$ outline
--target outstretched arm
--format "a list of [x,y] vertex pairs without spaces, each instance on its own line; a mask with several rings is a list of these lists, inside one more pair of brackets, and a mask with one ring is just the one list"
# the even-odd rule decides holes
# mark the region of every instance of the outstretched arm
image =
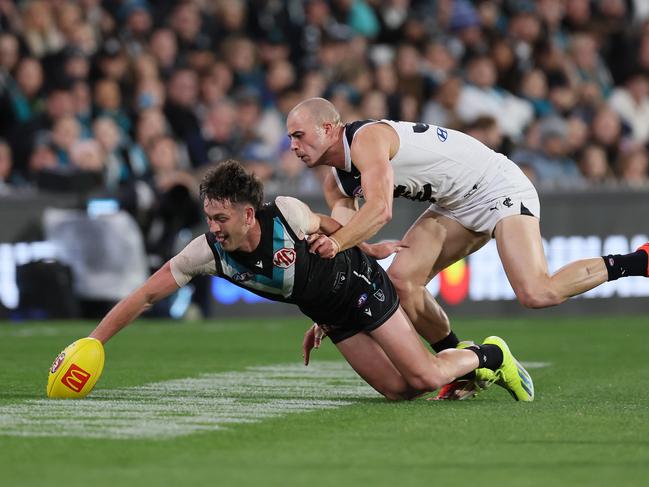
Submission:
[[170,264],[168,261],[140,287],[113,307],[111,311],[106,315],[95,329],[89,336],[98,339],[104,344],[115,334],[134,320],[154,303],[168,296],[177,290],[178,286],[170,270]]

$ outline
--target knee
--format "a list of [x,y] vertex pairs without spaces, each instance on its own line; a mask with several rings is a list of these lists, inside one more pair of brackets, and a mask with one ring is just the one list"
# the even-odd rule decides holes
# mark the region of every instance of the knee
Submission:
[[557,305],[562,301],[559,295],[552,289],[548,287],[528,286],[522,286],[521,288],[515,289],[515,293],[520,304],[527,308],[536,309],[549,307]]
[[398,387],[390,387],[384,388],[379,391],[387,400],[392,401],[404,401],[411,400],[421,394],[421,392],[412,388],[408,384],[404,383],[404,384]]
[[388,268],[387,273],[391,281],[397,290],[397,292],[401,295],[402,293],[407,295],[409,291],[411,291],[414,286],[414,284],[412,280],[412,276],[403,269],[394,265],[393,265]]
[[445,382],[441,376],[433,371],[422,372],[414,374],[406,378],[408,383],[413,389],[423,392],[431,392],[443,386]]

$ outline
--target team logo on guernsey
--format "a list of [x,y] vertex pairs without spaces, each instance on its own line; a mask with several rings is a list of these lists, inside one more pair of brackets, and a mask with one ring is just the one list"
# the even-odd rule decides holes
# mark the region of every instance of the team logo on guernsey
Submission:
[[294,249],[290,248],[282,248],[276,252],[273,256],[273,265],[277,267],[283,268],[287,268],[293,265],[295,261],[296,257],[296,253]]
[[444,142],[446,141],[448,137],[448,131],[440,127],[438,127],[436,132],[438,137],[440,141]]
[[383,302],[384,302],[385,298],[385,296],[383,290],[379,288],[373,295],[378,301]]
[[61,381],[65,386],[69,388],[78,393],[82,390],[84,386],[92,375],[80,367],[73,363],[66,372]]

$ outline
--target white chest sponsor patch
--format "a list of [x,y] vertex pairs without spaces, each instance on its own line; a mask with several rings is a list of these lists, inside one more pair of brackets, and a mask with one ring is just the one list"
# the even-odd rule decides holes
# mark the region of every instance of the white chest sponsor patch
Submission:
[[201,432],[219,430],[236,423],[253,423],[294,413],[336,408],[353,404],[358,398],[380,397],[352,371],[347,364],[340,362],[319,362],[311,365],[307,368],[300,364],[251,367],[243,371],[204,374],[198,377],[158,382],[130,388],[94,391],[89,398],[82,400],[59,400],[41,399],[0,406],[0,435],[43,437],[72,437],[121,439],[168,438]]

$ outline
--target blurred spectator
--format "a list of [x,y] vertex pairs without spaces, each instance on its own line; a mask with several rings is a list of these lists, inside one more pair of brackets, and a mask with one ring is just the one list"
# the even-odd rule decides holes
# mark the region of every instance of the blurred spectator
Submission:
[[581,91],[588,89],[596,89],[599,95],[607,98],[612,88],[612,77],[608,68],[604,63],[598,51],[599,48],[597,40],[593,34],[585,32],[581,32],[573,35],[570,40],[569,49],[572,61],[571,66],[571,74],[574,78],[573,83],[578,84],[582,86]]
[[93,131],[94,137],[99,144],[103,154],[103,163],[105,175],[105,184],[107,189],[114,190],[120,186],[128,184],[134,177],[129,158],[129,154],[125,144],[126,140],[119,127],[111,117],[104,116],[96,119],[93,124]]
[[559,117],[553,116],[541,120],[538,124],[539,140],[539,146],[535,149],[518,149],[511,155],[511,159],[518,164],[531,166],[536,178],[536,182],[541,185],[560,186],[567,186],[581,183],[583,178],[575,161],[567,156],[569,149],[566,136],[567,128],[565,121]]
[[437,89],[433,98],[424,105],[421,118],[423,122],[439,125],[450,128],[459,128],[462,124],[458,112],[458,103],[462,87],[462,80],[458,77],[451,77],[444,81]]
[[607,160],[612,162],[618,160],[624,141],[620,116],[606,105],[604,105],[597,112],[591,124],[591,140],[600,145],[606,152],[607,156]]
[[11,78],[11,74],[19,60],[19,44],[16,36],[8,32],[0,32],[0,94],[2,94],[6,88],[7,81]]
[[94,140],[85,139],[87,140],[78,140],[73,143],[70,148],[70,162],[75,168],[81,171],[87,172],[102,173],[105,168],[105,152],[103,151],[100,143]]
[[16,126],[27,122],[44,109],[44,101],[41,90],[43,83],[43,71],[40,63],[36,58],[24,57],[18,63],[15,71],[15,81],[11,77],[6,80],[4,90],[0,96],[0,135],[8,135]]
[[12,171],[13,167],[12,151],[10,145],[4,140],[0,138],[0,195],[5,194],[11,191],[11,189],[23,185],[24,181],[20,178]]
[[361,101],[360,108],[360,115],[362,119],[372,119],[377,120],[386,119],[388,115],[387,99],[384,93],[378,90],[374,90],[364,94]]
[[175,34],[171,29],[165,28],[159,28],[152,33],[149,44],[149,48],[156,61],[161,74],[164,79],[168,79],[177,67],[178,46]]
[[115,80],[106,78],[97,81],[95,85],[94,101],[96,109],[97,116],[107,116],[112,118],[125,133],[129,132],[131,128],[131,121],[122,105],[122,96],[119,84]]
[[65,41],[63,36],[56,24],[53,12],[53,4],[43,0],[33,0],[24,4],[22,15],[23,37],[32,55],[38,58],[59,52],[65,46]]
[[475,138],[490,148],[498,152],[508,153],[507,147],[504,147],[504,138],[496,120],[492,117],[488,116],[481,116],[474,121],[463,128],[463,131]]
[[193,134],[188,138],[188,148],[193,167],[220,162],[238,155],[241,143],[237,125],[237,109],[234,103],[227,99],[222,99],[214,104],[205,114],[200,131]]
[[616,162],[616,171],[622,183],[631,187],[640,188],[646,188],[649,184],[649,157],[645,148],[635,148],[622,154]]
[[195,50],[209,49],[213,46],[209,35],[203,31],[203,23],[200,10],[197,4],[192,2],[184,2],[176,5],[169,19],[169,24],[176,35],[180,52],[189,52]]
[[526,72],[521,79],[520,92],[521,96],[531,103],[534,109],[534,114],[536,118],[543,117],[552,114],[553,108],[548,98],[548,87],[547,78],[544,72],[538,69],[533,69]]
[[630,74],[626,80],[624,86],[615,88],[608,102],[611,108],[618,113],[624,123],[630,127],[632,140],[637,143],[642,144],[649,142],[649,75],[644,72],[636,72]]
[[81,132],[81,128],[75,117],[71,115],[65,115],[56,120],[52,128],[52,147],[55,152],[57,158],[58,166],[68,166],[71,164],[70,151],[73,145],[80,140]]
[[178,150],[173,138],[166,136],[160,136],[151,140],[146,148],[147,156],[152,168],[152,186],[157,196],[155,205],[152,209],[145,231],[147,249],[153,257],[152,267],[156,268],[171,257],[177,250],[175,245],[180,231],[186,228],[190,228],[199,223],[201,214],[198,198],[196,181],[190,174],[179,169],[178,164]]
[[136,57],[143,53],[147,44],[147,39],[153,24],[149,3],[145,0],[125,0],[120,8],[119,15],[122,27],[120,30],[120,37],[123,44],[131,56]]
[[469,60],[467,75],[468,84],[461,89],[457,111],[463,123],[469,123],[475,120],[480,115],[490,115],[496,119],[503,133],[515,140],[520,138],[525,127],[532,121],[533,109],[530,103],[496,87],[496,71],[495,66],[491,58],[485,55],[479,55]]
[[167,86],[167,98],[164,107],[164,112],[174,134],[178,137],[184,140],[189,136],[199,130],[199,122],[195,110],[198,97],[198,81],[196,73],[190,69],[182,68],[177,70],[172,74]]
[[589,144],[583,149],[579,159],[579,167],[581,172],[588,182],[592,184],[599,185],[614,182],[614,174],[607,160],[606,153],[602,147],[595,144]]

